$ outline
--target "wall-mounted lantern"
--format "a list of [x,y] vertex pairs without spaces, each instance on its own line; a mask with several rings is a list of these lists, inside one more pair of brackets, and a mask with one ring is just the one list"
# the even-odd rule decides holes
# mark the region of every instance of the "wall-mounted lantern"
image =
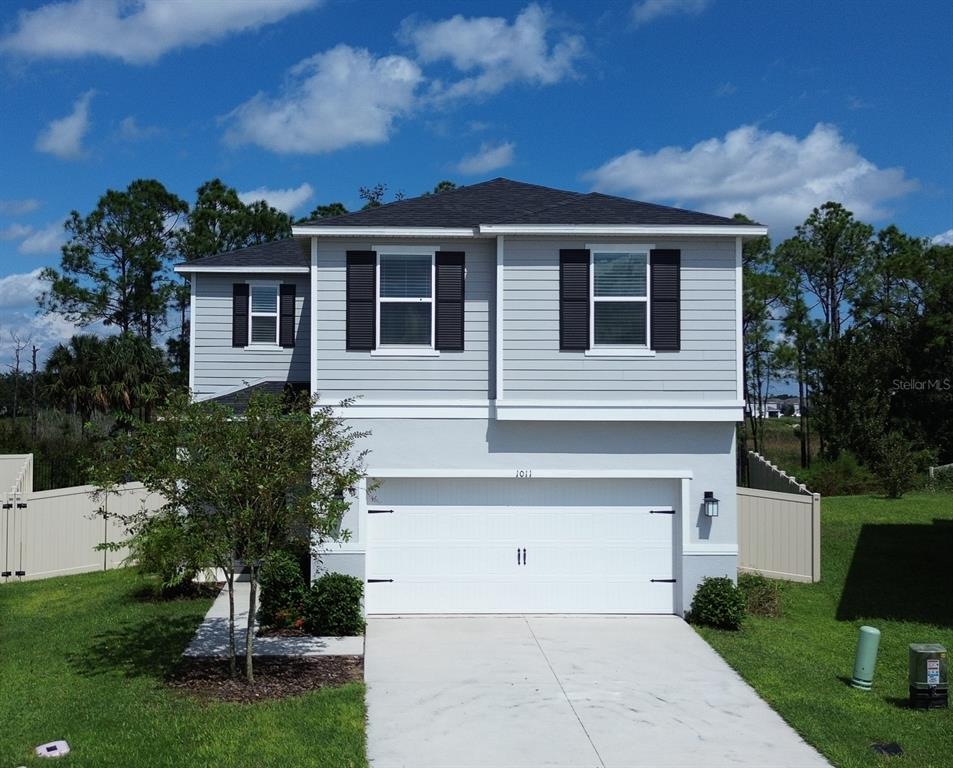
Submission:
[[704,491],[704,510],[707,517],[717,517],[719,514],[719,500],[715,498],[712,491]]

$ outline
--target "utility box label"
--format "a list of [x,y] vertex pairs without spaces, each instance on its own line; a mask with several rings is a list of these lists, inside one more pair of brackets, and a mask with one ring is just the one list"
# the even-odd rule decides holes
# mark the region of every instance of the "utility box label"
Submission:
[[927,685],[940,685],[940,659],[926,659],[927,677]]

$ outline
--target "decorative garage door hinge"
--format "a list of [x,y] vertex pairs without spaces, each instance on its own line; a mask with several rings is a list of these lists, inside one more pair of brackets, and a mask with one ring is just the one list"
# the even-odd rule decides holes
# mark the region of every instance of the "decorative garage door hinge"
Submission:
[[650,510],[650,514],[659,514],[674,515],[676,511],[672,510]]
[[370,510],[370,509],[366,512],[369,514],[392,514],[394,510],[390,509],[378,509]]
[[376,579],[372,578],[367,580],[368,583],[391,583],[395,580],[391,579]]
[[654,579],[654,578],[649,581],[655,583],[675,583],[676,579],[672,578],[664,579]]

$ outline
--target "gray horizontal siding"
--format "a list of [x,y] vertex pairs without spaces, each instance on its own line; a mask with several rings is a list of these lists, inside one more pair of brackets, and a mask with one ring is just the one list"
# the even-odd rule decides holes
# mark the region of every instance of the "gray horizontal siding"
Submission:
[[195,327],[194,346],[191,353],[194,376],[194,392],[199,397],[212,396],[262,380],[299,381],[307,382],[309,377],[310,322],[308,316],[310,286],[307,275],[260,275],[261,279],[296,284],[296,332],[294,348],[262,351],[232,347],[232,284],[246,281],[250,276],[242,274],[201,274],[193,275],[195,296],[195,313],[192,321]]
[[[385,238],[373,242],[362,241],[319,240],[317,266],[317,332],[314,346],[317,362],[317,386],[319,398],[329,402],[356,396],[371,400],[389,400],[431,402],[445,400],[484,400],[492,396],[493,368],[494,363],[492,350],[495,322],[492,316],[492,300],[495,290],[495,241],[441,240],[438,244],[442,250],[464,251],[466,255],[466,298],[464,312],[464,352],[443,352],[437,357],[386,357],[345,349],[346,287],[346,251],[351,250],[370,250],[373,246],[390,242]],[[406,245],[430,245],[435,241],[407,241]]]
[[505,250],[503,344],[504,400],[537,399],[633,399],[724,400],[737,398],[736,344],[735,243],[733,238],[690,240],[651,238],[656,247],[681,249],[681,351],[672,353],[659,352],[656,356],[631,359],[587,356],[581,352],[559,351],[559,249],[584,247],[591,242],[613,242],[612,238],[506,238]]

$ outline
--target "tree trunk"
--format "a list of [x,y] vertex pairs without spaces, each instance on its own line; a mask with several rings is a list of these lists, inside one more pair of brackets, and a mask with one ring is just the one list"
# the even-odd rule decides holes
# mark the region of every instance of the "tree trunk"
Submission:
[[245,645],[246,680],[250,684],[254,683],[253,662],[253,646],[255,622],[257,607],[258,567],[253,564],[250,567],[250,590],[249,605]]
[[38,419],[37,406],[37,354],[38,350],[37,346],[33,345],[32,350],[31,389],[31,412],[30,414],[31,420],[30,424],[31,428],[31,449],[35,448],[37,436]]
[[224,569],[229,599],[229,624],[228,628],[229,642],[229,659],[230,673],[234,678],[237,674],[237,655],[235,625],[234,575],[234,567],[225,567]]
[[807,445],[805,395],[804,388],[804,376],[801,351],[799,349],[798,354],[798,387],[799,409],[800,435],[800,464],[802,468],[807,468],[809,464]]

